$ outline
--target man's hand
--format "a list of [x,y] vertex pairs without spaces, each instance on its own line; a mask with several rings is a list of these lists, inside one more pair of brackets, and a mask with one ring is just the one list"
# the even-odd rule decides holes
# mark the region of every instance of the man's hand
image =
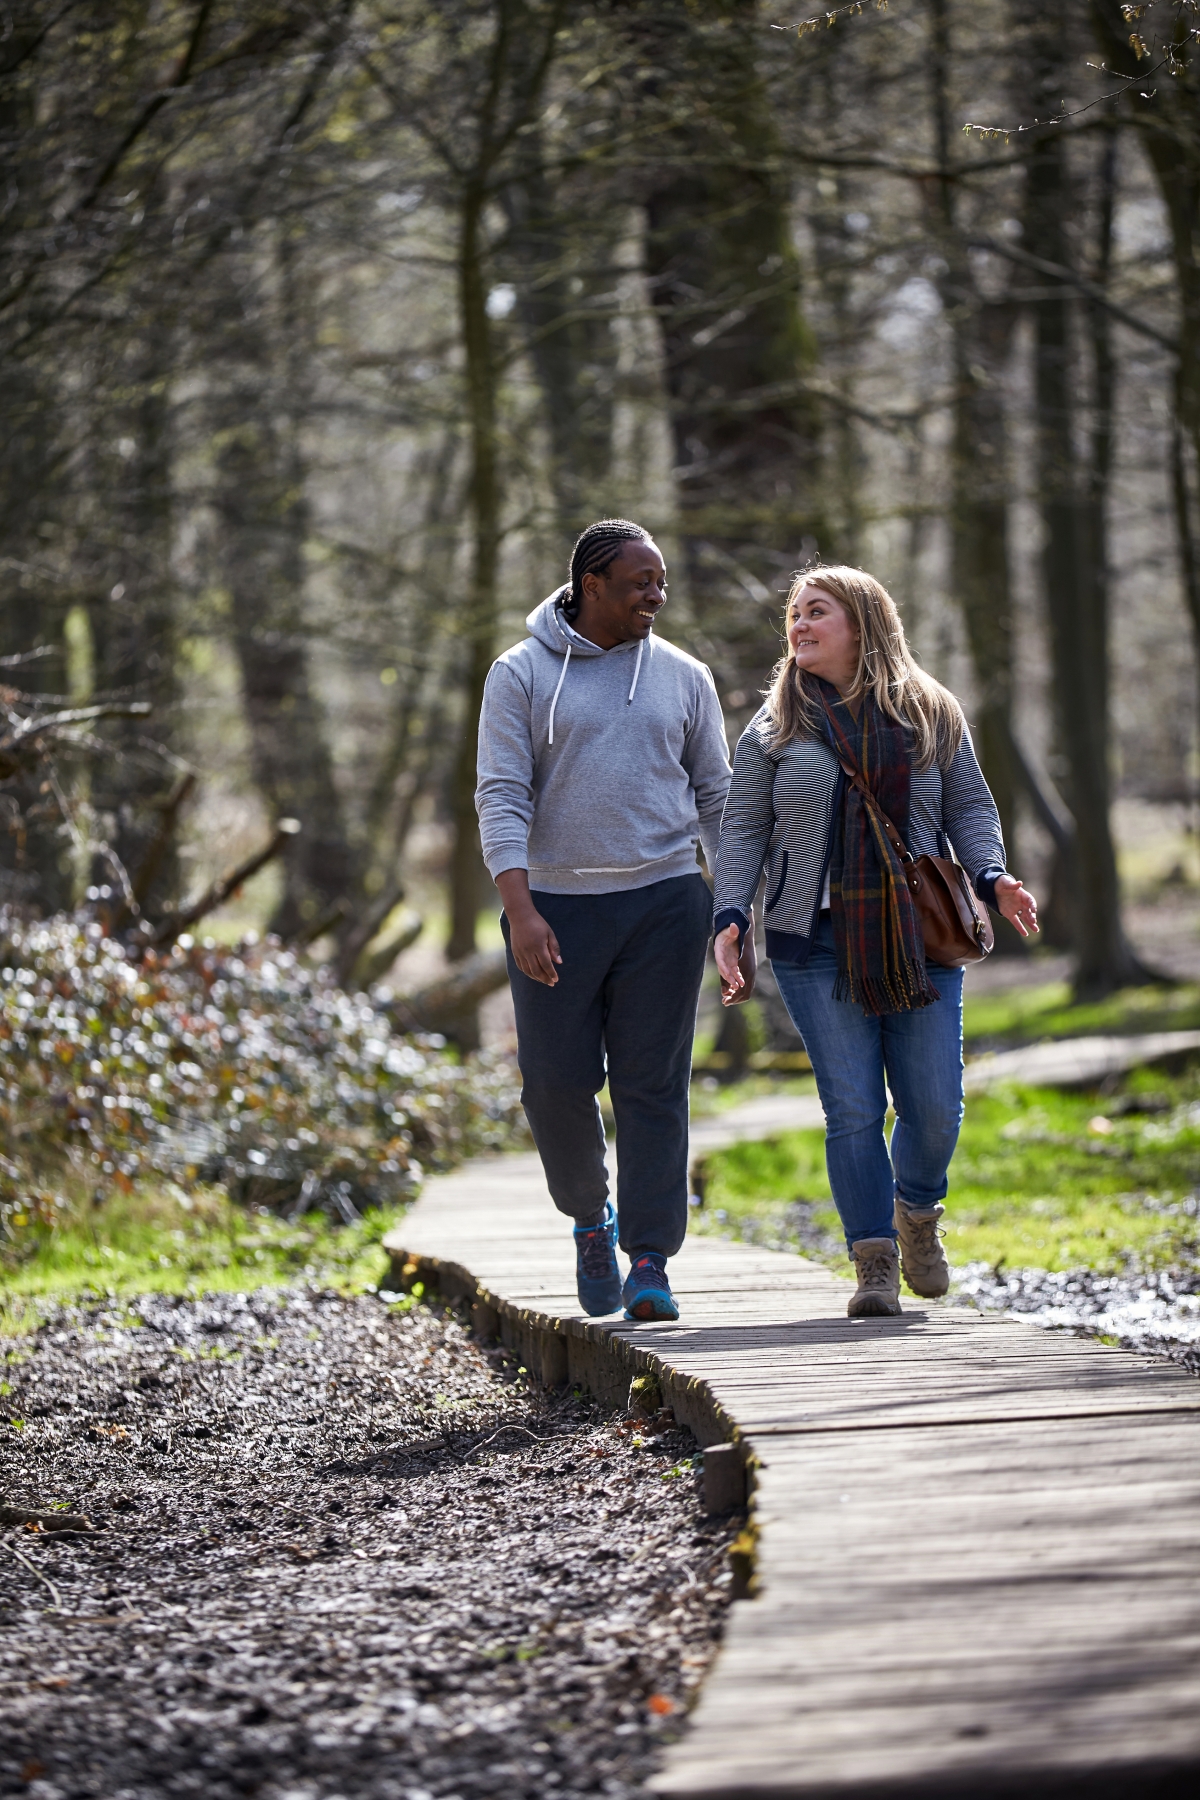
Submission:
[[756,978],[757,960],[754,939],[754,927],[752,918],[739,951],[739,934],[736,926],[729,926],[716,937],[714,946],[716,962],[721,979],[722,1004],[726,1006],[740,1004],[749,999],[753,992]]
[[997,909],[1025,938],[1038,931],[1036,899],[1016,877],[1007,874],[998,877],[995,883],[996,903]]
[[522,973],[534,980],[552,987],[558,983],[557,967],[562,961],[558,942],[550,926],[534,907],[529,889],[527,872],[521,868],[503,871],[495,880],[502,899],[509,927],[509,939],[513,957]]

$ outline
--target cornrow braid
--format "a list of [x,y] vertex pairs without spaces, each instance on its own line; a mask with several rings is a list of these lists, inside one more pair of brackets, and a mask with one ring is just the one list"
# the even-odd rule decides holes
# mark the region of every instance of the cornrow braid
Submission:
[[582,579],[589,573],[605,575],[627,542],[651,542],[650,534],[634,522],[622,519],[606,519],[592,523],[581,533],[573,549],[570,565],[570,590],[559,603],[565,619],[572,624],[578,614],[583,598]]

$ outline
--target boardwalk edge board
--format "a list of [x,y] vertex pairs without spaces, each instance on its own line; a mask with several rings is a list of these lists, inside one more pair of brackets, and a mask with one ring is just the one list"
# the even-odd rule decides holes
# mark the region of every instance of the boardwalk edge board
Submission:
[[409,1252],[393,1232],[382,1243],[391,1260],[391,1278],[386,1291],[411,1292],[419,1282],[426,1293],[471,1305],[473,1331],[484,1340],[496,1339],[520,1358],[522,1364],[544,1387],[578,1386],[607,1406],[628,1406],[632,1384],[638,1376],[651,1375],[658,1388],[663,1406],[671,1408],[678,1423],[690,1429],[703,1449],[718,1445],[737,1445],[746,1464],[748,1489],[752,1487],[752,1461],[739,1428],[702,1378],[681,1374],[666,1358],[621,1336],[609,1322],[559,1316],[519,1304],[489,1290],[463,1264],[431,1255]]

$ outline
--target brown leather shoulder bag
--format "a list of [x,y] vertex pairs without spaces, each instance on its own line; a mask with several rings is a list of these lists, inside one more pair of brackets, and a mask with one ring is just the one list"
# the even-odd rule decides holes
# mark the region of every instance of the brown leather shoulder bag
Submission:
[[903,865],[921,925],[928,961],[941,966],[956,967],[983,960],[994,948],[994,931],[986,909],[978,900],[961,864],[947,858],[926,854],[914,859],[893,823],[883,811],[858,770],[839,757],[846,776],[876,816]]

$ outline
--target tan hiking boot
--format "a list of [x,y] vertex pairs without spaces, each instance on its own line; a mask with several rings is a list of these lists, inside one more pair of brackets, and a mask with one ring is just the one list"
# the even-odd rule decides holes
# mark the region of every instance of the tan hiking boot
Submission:
[[858,1289],[847,1304],[848,1317],[891,1316],[900,1314],[899,1287],[899,1257],[896,1243],[890,1238],[858,1239],[851,1252],[858,1280]]
[[899,1237],[902,1274],[913,1293],[924,1298],[939,1298],[947,1293],[950,1281],[950,1270],[942,1244],[938,1223],[944,1214],[944,1207],[937,1203],[925,1208],[911,1208],[898,1198],[895,1203],[894,1220]]

